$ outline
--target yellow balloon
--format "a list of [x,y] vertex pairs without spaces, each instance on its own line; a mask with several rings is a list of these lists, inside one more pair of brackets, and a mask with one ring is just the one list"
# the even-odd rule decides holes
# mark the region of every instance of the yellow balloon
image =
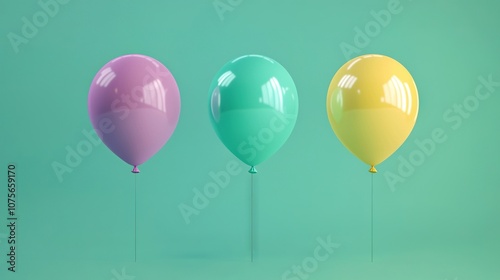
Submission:
[[404,142],[412,131],[417,118],[419,106],[418,92],[414,81],[407,69],[397,61],[387,56],[372,54],[360,56],[349,61],[338,70],[331,81],[327,96],[327,113],[332,128],[339,139],[346,148],[365,163],[371,166],[369,172],[376,173],[375,166],[381,163],[396,151]]

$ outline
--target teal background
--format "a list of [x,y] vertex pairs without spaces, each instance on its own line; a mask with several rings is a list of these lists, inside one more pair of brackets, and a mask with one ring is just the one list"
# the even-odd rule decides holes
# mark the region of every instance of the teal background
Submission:
[[[500,195],[497,171],[500,152],[496,108],[500,103],[500,86],[458,125],[443,118],[443,114],[473,94],[481,76],[500,81],[498,32],[500,3],[492,1],[401,1],[402,12],[392,15],[390,23],[381,29],[358,54],[381,53],[397,59],[411,71],[420,92],[420,112],[415,128],[405,144],[379,167],[374,178],[374,263],[370,262],[370,220],[371,176],[366,167],[342,146],[329,126],[325,108],[327,87],[336,70],[349,59],[341,52],[340,43],[354,44],[355,27],[363,28],[374,19],[370,12],[386,9],[389,1],[243,1],[219,17],[212,1],[68,1],[16,54],[8,38],[10,31],[20,35],[24,17],[30,18],[42,8],[34,1],[3,1],[0,5],[0,78],[1,92],[0,175],[0,279],[127,279],[282,279],[283,273],[312,255],[319,238],[329,237],[341,246],[306,277],[289,279],[500,279]],[[187,224],[178,209],[180,204],[192,205],[193,190],[213,181],[208,173],[225,170],[227,164],[238,160],[221,144],[209,122],[207,107],[208,87],[217,70],[229,60],[251,52],[274,58],[290,72],[297,86],[301,109],[294,132],[280,151],[260,166],[254,181],[255,215],[255,261],[250,263],[250,176],[245,165],[216,198]],[[182,106],[179,124],[169,143],[143,166],[135,179],[129,167],[100,143],[80,163],[59,181],[51,165],[55,162],[64,163],[68,147],[73,148],[86,139],[81,130],[91,130],[86,106],[88,89],[95,73],[109,60],[133,52],[155,57],[169,68],[179,84]],[[17,163],[18,192],[17,273],[6,271],[7,163]],[[401,160],[418,149],[415,141],[430,137],[435,128],[443,129],[447,137],[404,181],[391,186],[386,178],[390,172],[397,175]],[[134,262],[134,185],[137,189],[137,262]]]

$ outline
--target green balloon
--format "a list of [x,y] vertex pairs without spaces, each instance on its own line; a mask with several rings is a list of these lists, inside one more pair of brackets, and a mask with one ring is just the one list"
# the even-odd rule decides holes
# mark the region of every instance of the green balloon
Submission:
[[215,76],[211,84],[209,92],[209,113],[211,122],[216,133],[225,146],[238,158],[251,167],[249,173],[256,173],[255,166],[265,161],[280,149],[289,137],[296,123],[298,112],[298,97],[296,87],[291,76],[281,64],[269,58],[258,55],[245,55],[229,62],[223,66]]

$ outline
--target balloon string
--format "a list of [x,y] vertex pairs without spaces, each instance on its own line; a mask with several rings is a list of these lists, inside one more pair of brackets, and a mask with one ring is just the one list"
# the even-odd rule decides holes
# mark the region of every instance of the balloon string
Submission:
[[252,172],[251,177],[251,181],[250,190],[251,194],[250,207],[250,236],[251,262],[253,262],[254,256],[254,233],[253,226],[254,222],[253,211],[254,200],[253,193],[253,186],[254,182],[253,178],[254,174]]
[[138,261],[137,260],[137,174],[134,174],[135,185],[134,188],[134,262]]
[[373,213],[374,205],[373,200],[374,202],[373,195],[374,191],[373,184],[373,179],[374,173],[372,173],[371,176],[371,261],[373,264],[373,255],[374,239],[373,235],[374,229],[373,230],[374,220],[373,216],[374,217]]

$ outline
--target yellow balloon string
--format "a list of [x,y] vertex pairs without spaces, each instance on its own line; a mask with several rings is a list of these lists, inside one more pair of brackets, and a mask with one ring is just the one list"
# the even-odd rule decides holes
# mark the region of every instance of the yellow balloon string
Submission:
[[374,242],[374,210],[374,198],[373,193],[374,195],[373,183],[373,179],[374,173],[372,173],[371,176],[371,261],[373,264],[373,258],[374,252],[373,254]]

